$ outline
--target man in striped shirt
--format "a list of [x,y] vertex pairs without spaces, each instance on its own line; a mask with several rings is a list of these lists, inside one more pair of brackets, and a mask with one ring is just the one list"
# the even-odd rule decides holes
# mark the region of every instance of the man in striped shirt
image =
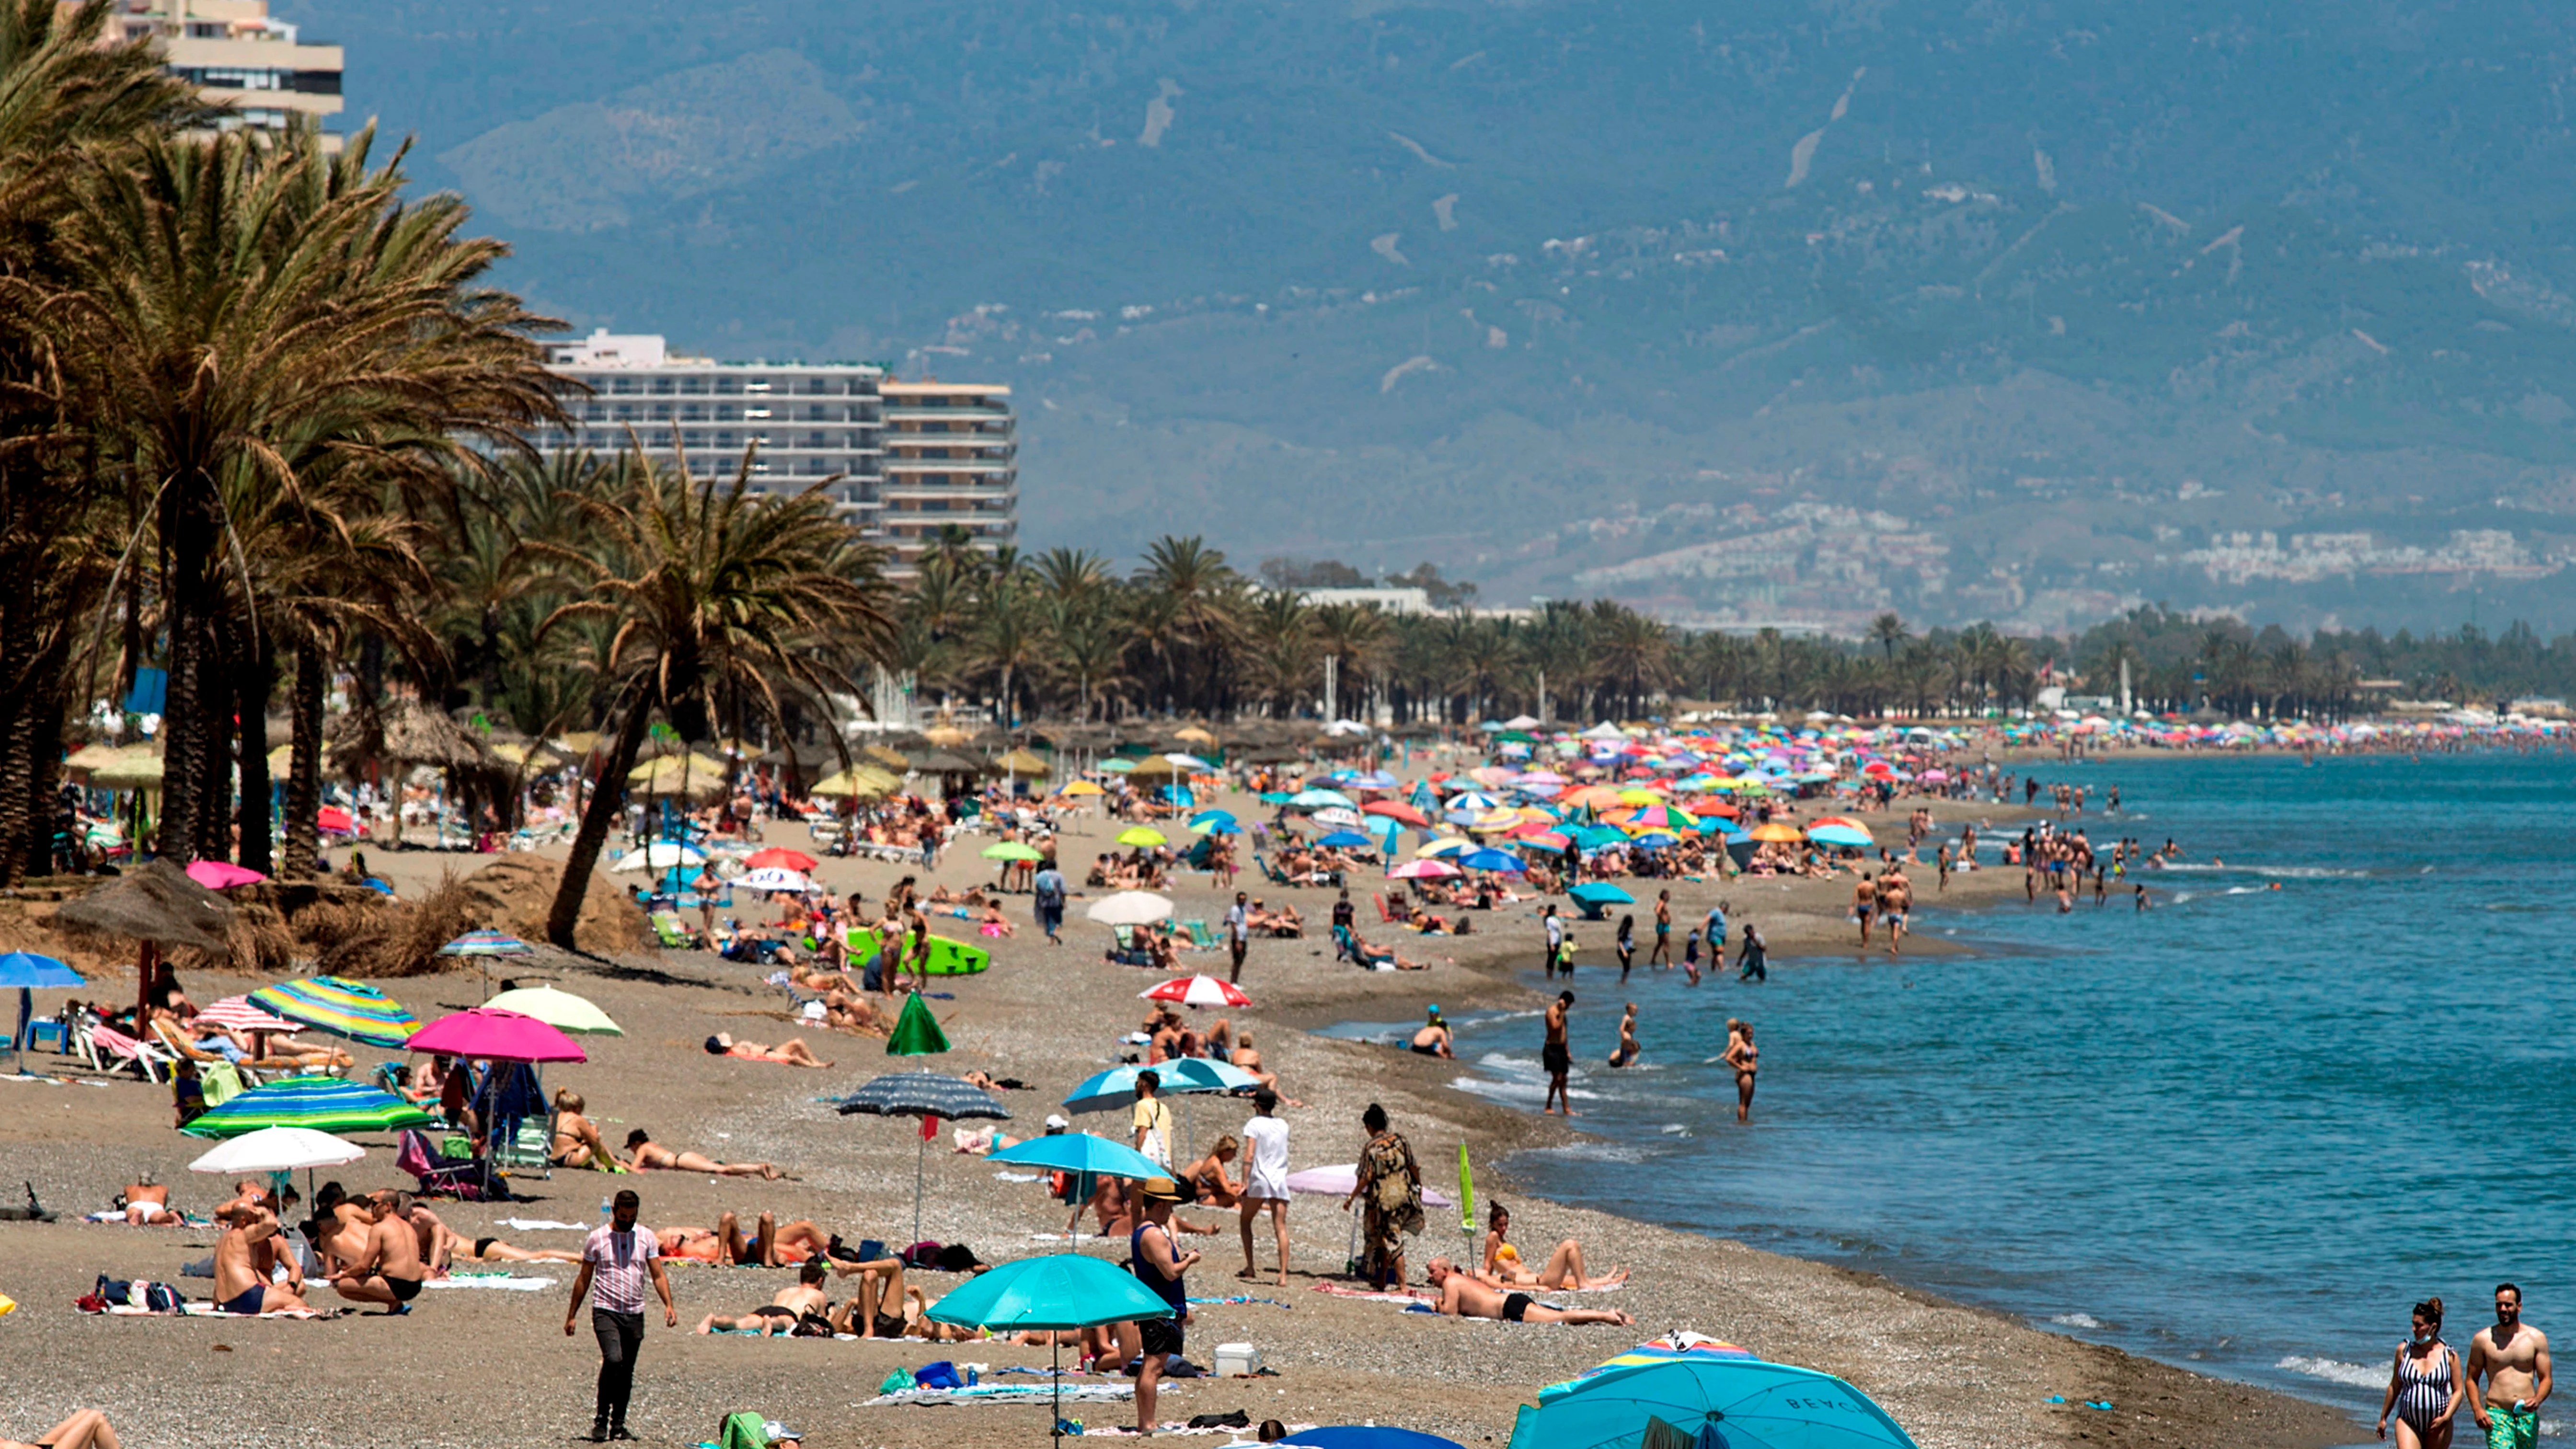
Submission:
[[635,1360],[643,1335],[644,1286],[648,1276],[664,1307],[666,1327],[676,1327],[679,1319],[654,1232],[637,1224],[641,1198],[627,1189],[614,1195],[611,1222],[591,1232],[585,1244],[564,1327],[567,1337],[575,1334],[579,1307],[596,1284],[592,1325],[603,1356],[590,1441],[634,1440],[625,1423],[633,1382]]

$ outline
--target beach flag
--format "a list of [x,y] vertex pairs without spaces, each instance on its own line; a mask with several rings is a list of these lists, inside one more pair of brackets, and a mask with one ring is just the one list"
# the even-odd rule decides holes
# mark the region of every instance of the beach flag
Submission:
[[1474,1252],[1475,1236],[1475,1215],[1471,1165],[1468,1147],[1462,1141],[1458,1152],[1459,1196],[1462,1235],[1468,1244],[1468,1256],[1471,1261],[1479,1261],[1481,1256]]
[[921,995],[915,992],[908,995],[900,1016],[887,1041],[886,1054],[904,1056],[945,1053],[951,1049],[950,1042]]

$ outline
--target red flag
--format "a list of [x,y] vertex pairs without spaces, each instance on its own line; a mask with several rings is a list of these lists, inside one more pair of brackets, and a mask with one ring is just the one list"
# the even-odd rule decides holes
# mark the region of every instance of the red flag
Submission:
[[921,1134],[921,1140],[925,1142],[935,1140],[940,1130],[940,1119],[935,1116],[926,1116],[922,1119]]

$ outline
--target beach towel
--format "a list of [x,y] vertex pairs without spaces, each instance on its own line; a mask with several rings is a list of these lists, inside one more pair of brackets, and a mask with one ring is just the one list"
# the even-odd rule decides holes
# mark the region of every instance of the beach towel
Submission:
[[555,1286],[558,1280],[550,1277],[520,1277],[509,1274],[493,1274],[471,1273],[427,1280],[423,1286],[432,1289],[482,1288],[509,1291],[541,1291]]
[[578,1223],[539,1219],[508,1218],[501,1220],[502,1225],[518,1231],[557,1230],[588,1231],[590,1226]]
[[1350,1288],[1339,1284],[1319,1282],[1313,1285],[1313,1291],[1344,1298],[1403,1304],[1416,1304],[1436,1301],[1420,1294],[1383,1292]]
[[[915,1387],[881,1394],[861,1406],[868,1407],[891,1405],[955,1405],[993,1403],[1020,1404],[1043,1404],[1053,1401],[1060,1392],[1063,1402],[1123,1402],[1132,1400],[1133,1384],[1120,1383],[1046,1384],[986,1384],[963,1388],[935,1389]],[[1162,1386],[1163,1393],[1173,1393],[1177,1386],[1169,1383]]]

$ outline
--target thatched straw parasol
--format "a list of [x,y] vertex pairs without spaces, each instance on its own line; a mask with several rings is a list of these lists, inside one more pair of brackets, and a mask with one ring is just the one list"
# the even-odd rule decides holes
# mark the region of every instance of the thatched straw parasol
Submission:
[[235,910],[230,902],[189,878],[182,869],[166,860],[155,860],[61,905],[53,917],[57,923],[85,930],[158,944],[221,953],[230,950],[226,933]]
[[629,793],[639,798],[681,798],[696,804],[722,798],[728,789],[731,767],[701,754],[692,753],[675,756],[665,756],[640,764],[628,772]]

